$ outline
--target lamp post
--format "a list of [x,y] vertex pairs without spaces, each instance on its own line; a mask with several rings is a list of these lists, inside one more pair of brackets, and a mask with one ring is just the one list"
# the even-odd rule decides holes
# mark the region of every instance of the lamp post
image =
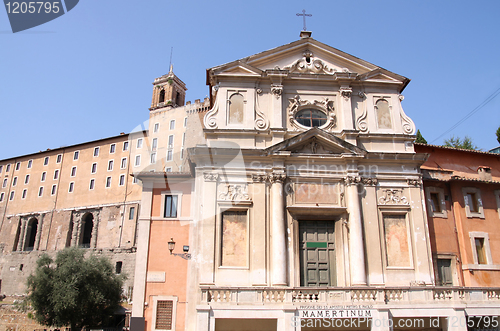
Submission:
[[180,254],[176,253],[173,253],[173,251],[175,247],[175,242],[172,237],[168,243],[168,248],[170,252],[171,255],[178,256],[186,260],[192,259],[191,258],[191,254],[187,253],[189,250],[189,246],[183,246],[184,253]]

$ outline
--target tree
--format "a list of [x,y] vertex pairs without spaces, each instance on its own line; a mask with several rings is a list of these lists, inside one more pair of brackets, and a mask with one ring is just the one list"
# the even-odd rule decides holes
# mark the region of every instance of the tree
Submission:
[[426,139],[422,136],[419,130],[417,130],[416,137],[416,138],[415,142],[418,143],[427,144],[427,143]]
[[27,283],[28,291],[27,302],[34,309],[34,318],[42,325],[61,327],[70,325],[72,330],[79,329],[83,327],[100,327],[107,326],[120,304],[122,291],[123,277],[115,274],[112,265],[106,258],[93,256],[88,258],[84,257],[85,250],[76,248],[69,248],[58,252],[55,262],[46,254],[42,255],[37,262],[37,267],[34,273],[28,277]]
[[459,137],[452,136],[451,138],[445,140],[444,143],[446,143],[442,146],[451,147],[472,150],[479,150],[481,149],[477,146],[473,144],[472,139],[468,136],[466,136],[462,139]]
[[500,125],[496,132],[497,140],[500,145]]

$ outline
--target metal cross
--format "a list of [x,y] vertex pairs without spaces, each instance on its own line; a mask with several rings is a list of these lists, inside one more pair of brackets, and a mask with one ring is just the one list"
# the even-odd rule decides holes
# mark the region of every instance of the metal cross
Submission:
[[303,18],[304,26],[303,31],[307,31],[306,28],[306,16],[310,17],[313,15],[311,14],[306,14],[305,8],[302,12],[302,14],[298,13],[295,15],[299,16],[303,16]]

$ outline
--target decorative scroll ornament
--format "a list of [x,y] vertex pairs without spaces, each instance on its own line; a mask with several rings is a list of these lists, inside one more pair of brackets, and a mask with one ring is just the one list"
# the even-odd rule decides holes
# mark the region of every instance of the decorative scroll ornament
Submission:
[[421,183],[422,182],[418,179],[407,179],[407,181],[408,185],[418,187],[420,187]]
[[205,181],[212,182],[216,182],[218,180],[218,176],[220,176],[216,173],[205,173],[204,176]]
[[352,88],[348,87],[341,87],[340,90],[341,95],[342,95],[347,102],[351,96],[352,92]]
[[283,85],[279,84],[272,84],[271,86],[271,90],[272,94],[276,96],[277,100],[278,99],[281,97],[283,90]]
[[361,177],[357,176],[348,176],[344,178],[345,185],[350,186],[350,185],[354,185],[362,182]]
[[262,89],[258,88],[257,90],[256,88],[256,99],[255,114],[255,118],[254,125],[255,123],[255,128],[260,131],[264,131],[268,129],[269,127],[269,122],[266,117],[264,113],[260,110],[259,95],[262,94]]
[[325,124],[319,127],[326,131],[330,130],[336,126],[336,117],[334,109],[334,102],[326,98],[323,100],[315,100],[312,102],[308,100],[302,100],[298,94],[294,98],[289,98],[289,105],[287,109],[288,117],[291,128],[295,131],[302,131],[311,129],[298,123],[295,119],[296,113],[302,109],[309,108],[309,106],[313,106],[313,108],[323,111],[327,116],[327,120]]
[[359,131],[364,132],[368,132],[367,115],[367,111],[366,104],[363,102],[361,106],[363,107],[363,111],[361,115],[356,119],[356,126]]
[[367,186],[376,186],[378,183],[378,179],[376,178],[362,178],[362,183]]
[[409,205],[409,203],[406,197],[402,195],[403,191],[404,190],[398,189],[388,189],[384,190],[384,196],[380,197],[379,200],[379,204],[384,205]]
[[252,179],[254,182],[258,182],[262,183],[268,181],[268,176],[264,174],[254,174],[253,176],[252,174]]
[[247,192],[247,186],[244,184],[221,184],[219,187],[223,186],[224,187],[223,191],[219,194],[218,198],[219,200],[234,201],[249,201],[250,199]]
[[[407,134],[414,134],[416,129],[414,122],[405,114],[402,107],[400,107],[401,111],[401,118],[402,122],[403,132]],[[402,101],[401,97],[403,97],[402,95],[398,96],[400,97],[400,101]]]
[[314,57],[313,53],[308,50],[305,50],[302,58],[289,65],[284,67],[283,69],[288,70],[292,73],[295,72],[305,73],[322,74],[333,74],[336,70],[328,67],[323,61]]
[[216,116],[218,112],[219,108],[219,104],[218,100],[219,98],[217,97],[214,104],[213,108],[209,111],[207,113],[204,118],[204,124],[205,128],[212,129],[216,129],[217,127]]
[[274,173],[269,175],[269,181],[272,183],[283,183],[286,179],[286,174],[282,173]]

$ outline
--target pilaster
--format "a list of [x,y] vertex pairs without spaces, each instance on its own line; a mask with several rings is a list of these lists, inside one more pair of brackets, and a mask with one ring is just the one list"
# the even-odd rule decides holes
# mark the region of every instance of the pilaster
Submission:
[[218,174],[206,173],[202,176],[204,176],[202,204],[203,208],[202,215],[202,223],[199,228],[201,233],[199,245],[200,245],[201,254],[203,258],[199,265],[200,274],[199,283],[206,285],[213,285],[215,281],[215,245],[214,240],[207,240],[207,238],[215,238],[217,207],[216,197],[217,195],[217,188]]
[[286,272],[286,232],[284,207],[284,196],[283,183],[286,178],[285,173],[274,173],[269,177],[271,184],[271,203],[272,213],[271,222],[272,220],[271,229],[272,250],[271,257],[271,271],[272,275],[271,280],[273,286],[283,286],[287,285]]

